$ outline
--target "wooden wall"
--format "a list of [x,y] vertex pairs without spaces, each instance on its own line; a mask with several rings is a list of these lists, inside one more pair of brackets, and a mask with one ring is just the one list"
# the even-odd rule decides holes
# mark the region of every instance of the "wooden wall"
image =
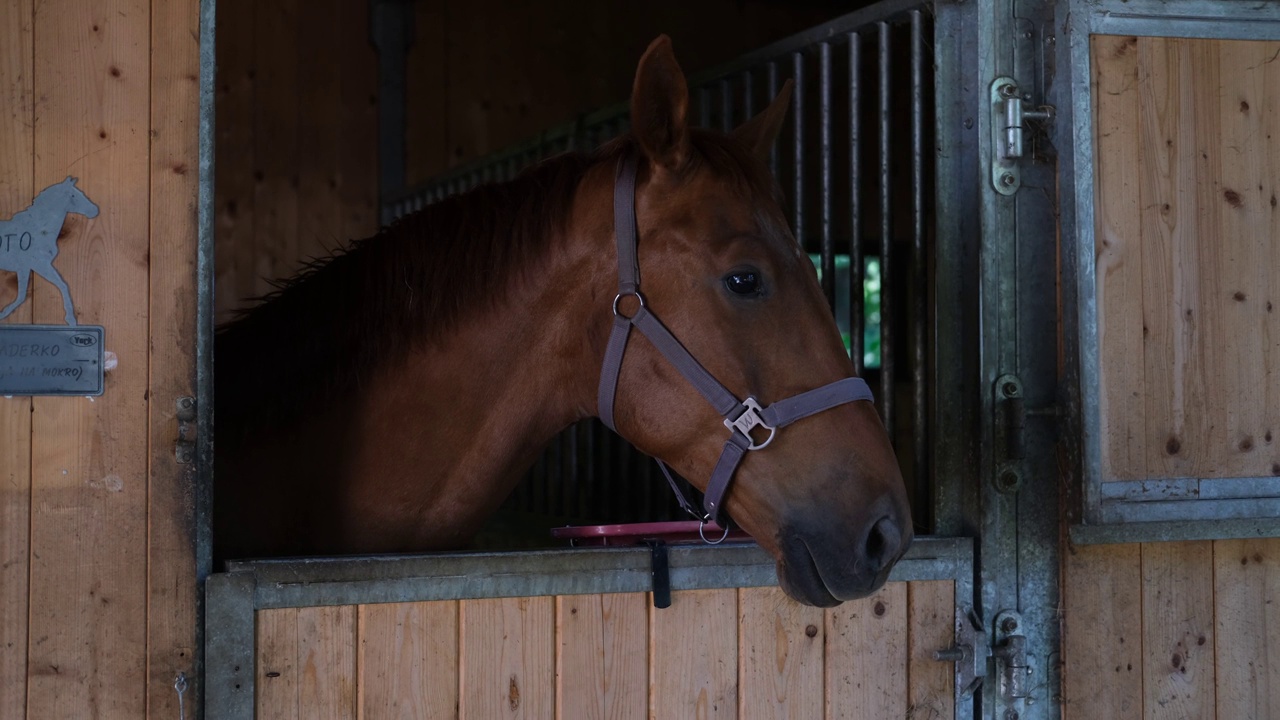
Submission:
[[825,611],[795,604],[775,588],[675,592],[671,608],[654,610],[647,594],[588,595],[271,610],[258,612],[257,706],[259,718],[499,718],[895,718],[938,720],[953,717],[952,666],[932,660],[933,650],[951,645],[953,634],[953,585],[948,582],[892,583],[870,598]]
[[[1280,209],[1280,82],[1279,43],[1096,36],[1093,41],[1097,202],[1097,274],[1102,363],[1105,473],[1110,478],[1266,476],[1280,474],[1280,312]],[[1280,538],[1068,548],[1064,562],[1065,718],[1217,718],[1221,720],[1280,717]]]
[[[195,595],[190,469],[174,460],[176,398],[194,395],[195,295],[198,89],[198,3],[137,0],[69,0],[55,4],[14,0],[0,4],[0,217],[7,218],[30,205],[36,192],[71,175],[102,211],[94,220],[72,214],[63,227],[55,266],[70,285],[78,322],[105,326],[105,348],[119,358],[100,398],[0,398],[0,718],[177,718],[174,678],[181,671],[192,677]],[[49,283],[35,278],[31,298],[5,323],[64,323],[60,294]],[[0,306],[16,297],[16,276],[0,270]]]

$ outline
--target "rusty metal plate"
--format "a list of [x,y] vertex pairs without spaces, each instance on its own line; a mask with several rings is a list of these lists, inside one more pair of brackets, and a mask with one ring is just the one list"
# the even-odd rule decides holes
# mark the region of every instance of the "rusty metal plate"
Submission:
[[76,325],[0,325],[0,396],[98,396],[104,392],[104,328],[100,326]]

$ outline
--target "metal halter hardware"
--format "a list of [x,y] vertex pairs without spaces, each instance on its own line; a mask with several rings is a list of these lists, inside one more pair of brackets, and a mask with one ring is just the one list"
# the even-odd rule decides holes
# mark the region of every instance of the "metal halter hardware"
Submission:
[[[614,403],[621,366],[631,328],[636,327],[650,342],[711,404],[723,418],[730,435],[708,483],[704,498],[704,513],[699,514],[680,490],[663,462],[658,463],[683,509],[704,524],[719,520],[722,501],[737,468],[747,451],[763,449],[771,443],[779,429],[798,420],[848,402],[874,399],[869,386],[861,378],[849,377],[762,407],[754,396],[741,401],[714,378],[649,310],[639,290],[640,278],[637,257],[637,231],[635,213],[636,158],[628,157],[620,165],[615,183],[614,210],[619,269],[619,291],[613,302],[614,321],[603,361],[598,393],[599,418],[614,431]],[[622,298],[634,295],[640,306],[631,317],[621,316],[618,305]],[[758,444],[749,433],[757,427],[767,429],[770,436]],[[727,524],[723,523],[726,535],[714,543],[699,532],[705,542],[716,545],[727,537]]]

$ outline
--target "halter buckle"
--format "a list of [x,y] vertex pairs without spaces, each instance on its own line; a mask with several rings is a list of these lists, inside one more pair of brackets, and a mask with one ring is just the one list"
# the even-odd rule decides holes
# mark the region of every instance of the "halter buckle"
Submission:
[[[736,430],[742,433],[749,441],[748,451],[762,449],[770,444],[774,438],[777,428],[765,422],[762,416],[763,410],[754,397],[748,397],[742,404],[744,411],[736,418],[731,420],[726,418],[723,423],[732,432]],[[763,442],[758,444],[752,436],[750,431],[757,427],[763,427],[769,431],[769,437]]]

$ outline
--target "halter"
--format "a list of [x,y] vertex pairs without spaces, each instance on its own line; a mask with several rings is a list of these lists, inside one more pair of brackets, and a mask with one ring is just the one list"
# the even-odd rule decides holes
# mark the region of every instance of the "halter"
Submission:
[[[747,451],[764,449],[774,439],[777,430],[798,420],[848,402],[874,399],[869,386],[861,378],[849,377],[762,407],[753,396],[741,401],[714,378],[649,310],[639,290],[635,196],[637,165],[635,157],[628,157],[619,167],[615,184],[614,207],[619,269],[619,291],[613,302],[614,322],[603,361],[598,396],[599,418],[614,431],[614,401],[622,362],[631,328],[636,327],[650,342],[710,403],[723,418],[730,435],[714,468],[704,496],[704,514],[698,514],[676,484],[665,464],[658,462],[681,507],[704,524],[719,520],[722,501],[735,472]],[[635,296],[640,307],[630,318],[619,313],[619,301],[628,296]],[[768,430],[768,437],[758,444],[750,434],[756,427]]]

